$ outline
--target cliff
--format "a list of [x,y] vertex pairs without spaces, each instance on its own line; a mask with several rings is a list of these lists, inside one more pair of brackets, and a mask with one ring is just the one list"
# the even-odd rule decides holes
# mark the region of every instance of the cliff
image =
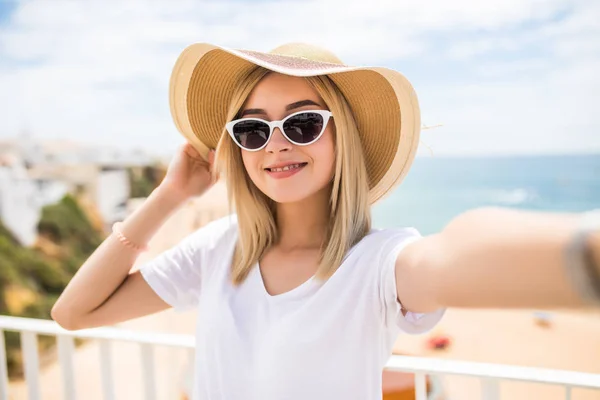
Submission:
[[[42,216],[38,225],[39,239],[33,248],[22,247],[0,221],[0,314],[5,315],[49,319],[52,306],[75,272],[102,241],[102,234],[91,222],[74,197],[67,195],[59,203],[45,207],[42,211]],[[6,338],[9,373],[12,377],[22,373],[18,333],[6,332]],[[43,349],[53,345],[53,339],[41,337],[40,346]]]

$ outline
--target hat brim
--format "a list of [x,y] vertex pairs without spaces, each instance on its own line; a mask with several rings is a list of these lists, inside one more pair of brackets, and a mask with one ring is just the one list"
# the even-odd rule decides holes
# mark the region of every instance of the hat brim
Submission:
[[302,77],[325,75],[329,76],[346,98],[353,112],[361,137],[369,181],[369,197],[371,204],[387,195],[404,179],[414,159],[418,147],[421,123],[419,106],[415,91],[409,81],[397,71],[379,67],[353,67],[295,57],[249,51],[235,50],[204,43],[192,44],[182,52],[175,65],[171,76],[169,93],[171,114],[178,131],[206,158],[210,149],[216,147],[227,121],[227,110],[233,92],[239,83],[257,66],[283,74]]

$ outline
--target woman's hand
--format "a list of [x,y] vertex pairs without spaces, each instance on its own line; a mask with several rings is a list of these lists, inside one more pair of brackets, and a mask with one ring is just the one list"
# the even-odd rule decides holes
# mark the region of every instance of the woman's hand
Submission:
[[[498,207],[484,207],[468,211],[454,218],[441,232],[411,243],[396,258],[396,284],[399,298],[407,309],[414,312],[427,312],[446,307],[489,308],[517,308],[540,309],[563,308],[583,308],[589,305],[579,289],[567,275],[567,269],[582,268],[578,265],[572,265],[566,251],[572,242],[581,220],[581,214],[518,210]],[[597,256],[600,244],[596,235],[590,241],[592,251]]]
[[212,175],[212,171],[214,160],[214,150],[209,153],[208,160],[205,160],[193,147],[190,143],[187,143],[180,148],[170,163],[165,177],[161,183],[159,188],[164,194],[182,201],[194,196],[200,196],[214,184],[215,180]]

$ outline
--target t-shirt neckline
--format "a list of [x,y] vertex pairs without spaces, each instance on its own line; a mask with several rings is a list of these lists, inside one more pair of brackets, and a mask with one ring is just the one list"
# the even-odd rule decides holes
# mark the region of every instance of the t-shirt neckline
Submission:
[[295,298],[301,296],[311,289],[316,281],[316,275],[312,275],[309,279],[292,289],[283,293],[275,295],[271,295],[267,290],[260,270],[259,263],[257,260],[253,267],[253,272],[258,285],[262,294],[266,298],[270,301],[278,301]]

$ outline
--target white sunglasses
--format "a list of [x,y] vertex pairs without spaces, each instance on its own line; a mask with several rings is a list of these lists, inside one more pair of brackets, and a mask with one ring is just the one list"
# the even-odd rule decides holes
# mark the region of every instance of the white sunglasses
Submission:
[[329,119],[333,117],[331,112],[326,110],[307,110],[293,113],[278,121],[267,121],[257,118],[243,118],[231,121],[226,124],[226,129],[238,146],[247,151],[257,151],[262,149],[267,145],[273,134],[273,131],[277,126],[288,141],[295,145],[304,146],[314,143],[321,137],[327,125]]

